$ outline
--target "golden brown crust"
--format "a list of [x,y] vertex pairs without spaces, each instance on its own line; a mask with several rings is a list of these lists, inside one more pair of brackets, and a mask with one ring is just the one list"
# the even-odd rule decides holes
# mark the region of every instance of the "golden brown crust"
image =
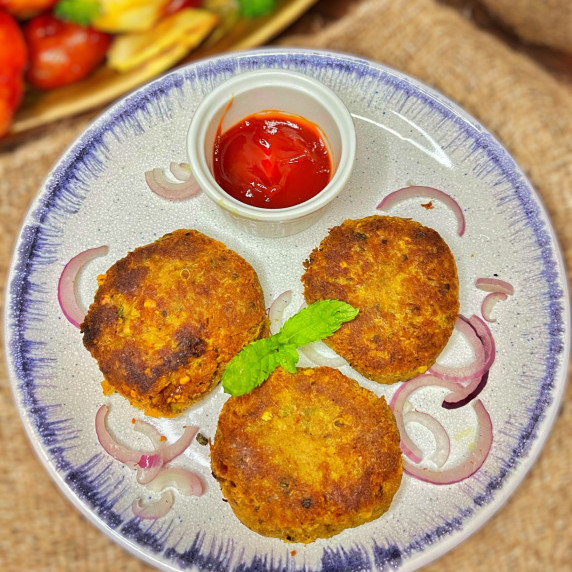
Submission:
[[181,229],[166,235],[153,243],[138,248],[116,263],[103,275],[98,278],[100,284],[81,328],[84,345],[97,360],[104,377],[104,391],[112,387],[149,415],[166,416],[176,415],[210,391],[219,381],[226,364],[245,344],[267,333],[268,326],[263,295],[256,273],[244,259],[221,243],[197,231]]
[[451,335],[459,309],[458,281],[455,260],[448,246],[437,232],[409,219],[376,215],[357,220],[349,220],[331,229],[329,234],[311,254],[304,264],[306,271],[302,278],[307,303],[330,298],[346,301],[361,310],[356,319],[343,325],[336,333],[325,341],[365,377],[383,383],[391,383],[409,379],[426,371],[435,361]]
[[354,527],[377,518],[387,511],[401,481],[402,471],[398,432],[393,415],[385,400],[334,369],[326,367],[299,369],[296,374],[289,374],[279,367],[262,385],[246,395],[230,398],[223,407],[211,451],[212,471],[235,514],[246,526],[263,535],[304,543],[332,536],[349,527]]

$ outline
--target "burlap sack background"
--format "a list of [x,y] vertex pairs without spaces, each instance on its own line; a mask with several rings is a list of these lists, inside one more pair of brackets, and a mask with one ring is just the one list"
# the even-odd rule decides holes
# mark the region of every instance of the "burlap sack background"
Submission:
[[568,53],[572,53],[572,3],[566,0],[482,0],[484,5],[502,22],[507,25],[520,37],[529,42],[556,48]]
[[[468,21],[462,13],[433,0],[363,0],[337,22],[322,30],[319,18],[310,34],[280,40],[288,44],[346,51],[380,61],[416,77],[446,94],[476,117],[503,142],[536,186],[551,216],[569,269],[572,269],[572,145],[572,83],[557,79],[539,64]],[[54,485],[30,448],[12,401],[4,360],[0,363],[0,564],[4,572],[33,571],[140,572],[151,569],[110,541],[74,509]],[[459,547],[424,569],[429,572],[569,571],[572,560],[571,520],[572,476],[570,469],[569,436],[572,432],[571,387],[569,383],[556,425],[536,465],[507,504],[489,523]],[[0,153],[0,285],[3,293],[12,249],[25,212],[53,163],[96,114],[91,114],[59,123]]]

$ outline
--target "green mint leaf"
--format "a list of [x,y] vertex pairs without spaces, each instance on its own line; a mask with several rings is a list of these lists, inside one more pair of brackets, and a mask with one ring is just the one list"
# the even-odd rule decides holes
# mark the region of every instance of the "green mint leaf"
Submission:
[[287,320],[279,333],[252,342],[243,348],[227,365],[221,380],[224,391],[234,396],[244,395],[262,384],[279,365],[288,373],[295,373],[299,357],[297,348],[332,335],[343,323],[352,320],[358,314],[358,310],[345,302],[334,300],[325,300],[311,304]]
[[263,16],[268,14],[274,10],[275,6],[275,0],[239,0],[240,10],[241,15],[251,18]]
[[54,13],[58,18],[84,26],[89,26],[95,18],[100,13],[100,7],[99,0],[60,0],[56,5],[54,9]]
[[286,371],[290,373],[296,373],[297,368],[296,367],[299,359],[299,355],[297,349],[295,345],[285,345],[279,347],[278,352],[279,365]]
[[355,318],[359,311],[348,303],[337,300],[322,300],[314,303],[301,310],[287,320],[278,335],[280,344],[290,344],[300,347],[312,342],[318,341],[331,335],[340,328],[342,324]]
[[235,396],[247,393],[256,387],[262,384],[280,363],[280,356],[278,350],[279,345],[276,336],[257,340],[244,347],[227,365],[223,374],[221,382],[225,392]]

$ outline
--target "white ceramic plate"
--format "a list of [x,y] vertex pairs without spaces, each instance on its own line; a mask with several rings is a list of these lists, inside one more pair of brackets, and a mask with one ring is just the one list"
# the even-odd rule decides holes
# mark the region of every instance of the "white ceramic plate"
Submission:
[[[9,284],[6,318],[7,357],[15,396],[27,432],[46,467],[68,498],[104,532],[147,562],[165,570],[322,570],[415,569],[446,552],[482,525],[506,500],[532,465],[549,432],[562,395],[568,359],[570,331],[567,287],[560,252],[548,219],[536,193],[505,150],[483,127],[444,97],[400,73],[357,58],[319,52],[271,50],[230,55],[189,65],[137,90],[106,112],[82,135],[51,172],[25,222],[14,257]],[[109,245],[109,254],[88,264],[78,287],[86,305],[96,289],[96,276],[129,251],[177,228],[194,228],[220,240],[246,258],[258,272],[268,305],[282,290],[293,289],[294,297],[289,313],[300,306],[302,263],[331,227],[347,219],[376,214],[376,204],[389,192],[410,184],[429,185],[445,190],[458,200],[467,218],[467,232],[459,238],[452,212],[435,200],[432,209],[423,208],[419,199],[395,205],[390,214],[410,217],[438,230],[451,247],[458,263],[462,315],[478,314],[484,293],[474,287],[477,276],[497,276],[514,284],[515,294],[495,308],[496,323],[491,325],[498,353],[481,398],[492,418],[495,433],[491,453],[480,470],[470,478],[454,485],[436,486],[406,476],[389,512],[379,520],[308,545],[289,544],[257,535],[238,522],[210,474],[208,448],[195,442],[175,463],[198,471],[207,484],[206,494],[199,498],[178,496],[169,515],[154,522],[138,520],[131,511],[132,500],[146,493],[131,471],[104,453],[95,437],[94,416],[100,404],[110,404],[109,422],[117,436],[129,445],[140,445],[130,419],[142,415],[119,396],[103,397],[98,366],[83,347],[80,333],[63,316],[57,301],[57,281],[66,262],[79,251],[103,244]],[[300,234],[282,239],[255,239],[230,226],[204,194],[184,202],[169,202],[151,193],[144,182],[144,171],[186,159],[185,140],[190,118],[202,97],[227,78],[242,71],[272,67],[293,69],[317,78],[336,91],[354,116],[358,141],[358,161],[348,187],[320,223]],[[439,416],[453,437],[452,465],[460,461],[474,437],[475,423],[470,406],[454,411],[443,410],[432,393],[416,405]],[[177,438],[184,424],[198,424],[206,437],[214,436],[218,413],[226,397],[220,388],[177,419],[153,421],[170,440]],[[341,369],[375,392],[390,398],[397,386],[380,386],[364,379],[347,367]],[[459,359],[465,351],[460,340],[451,339],[447,359]],[[432,439],[420,433],[422,446],[431,449]]]

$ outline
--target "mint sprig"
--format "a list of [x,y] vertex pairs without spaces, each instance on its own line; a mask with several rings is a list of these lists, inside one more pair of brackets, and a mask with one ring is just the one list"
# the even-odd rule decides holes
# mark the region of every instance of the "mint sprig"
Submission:
[[279,365],[289,373],[295,373],[299,356],[297,348],[328,337],[340,328],[342,324],[355,318],[359,310],[344,302],[337,300],[322,300],[309,305],[287,320],[279,332],[267,338],[260,339],[249,344],[229,362],[222,376],[222,385],[225,392],[235,396],[242,395],[262,384]]
[[277,334],[281,344],[293,344],[300,347],[327,337],[331,335],[340,328],[342,324],[355,318],[359,311],[349,304],[338,300],[322,300],[314,303],[302,309],[285,322],[281,330]]
[[60,19],[75,23],[84,26],[89,26],[95,18],[99,15],[101,8],[99,0],[61,0],[55,5],[54,14]]
[[275,0],[239,0],[240,11],[242,16],[249,18],[254,18],[266,15],[273,11],[275,7]]

